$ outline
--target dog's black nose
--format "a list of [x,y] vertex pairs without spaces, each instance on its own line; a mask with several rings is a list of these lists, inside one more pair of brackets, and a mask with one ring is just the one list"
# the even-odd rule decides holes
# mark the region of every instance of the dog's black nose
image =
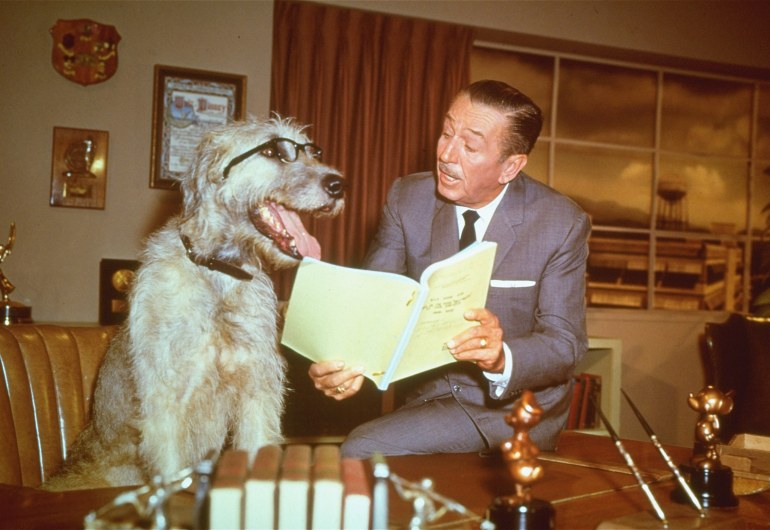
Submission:
[[322,183],[323,187],[329,196],[335,199],[339,199],[344,195],[345,183],[344,179],[338,175],[334,174],[328,174],[323,178]]

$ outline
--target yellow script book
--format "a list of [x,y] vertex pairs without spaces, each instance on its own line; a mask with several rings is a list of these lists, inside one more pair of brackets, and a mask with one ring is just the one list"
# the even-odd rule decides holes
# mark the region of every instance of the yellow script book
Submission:
[[313,361],[342,360],[349,367],[363,366],[367,377],[383,391],[393,382],[455,361],[446,345],[449,340],[476,323],[465,320],[463,315],[466,310],[485,306],[497,244],[483,241],[474,243],[462,251],[425,269],[419,283],[404,275],[343,267],[304,257],[297,273],[287,310],[282,339],[282,344]]

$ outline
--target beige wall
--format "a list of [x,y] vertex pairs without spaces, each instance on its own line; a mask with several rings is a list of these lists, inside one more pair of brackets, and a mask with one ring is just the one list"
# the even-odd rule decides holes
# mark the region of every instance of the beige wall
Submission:
[[[623,347],[622,362],[622,388],[626,391],[643,413],[661,441],[686,446],[692,445],[697,414],[685,404],[689,392],[696,393],[704,384],[702,365],[698,345],[706,321],[723,321],[727,315],[719,313],[661,311],[609,310],[589,309],[588,330],[592,336],[621,338]],[[619,397],[621,404],[620,432],[622,436],[634,439],[646,439],[646,434],[623,398]]]
[[[13,298],[32,306],[37,321],[96,321],[98,317],[98,270],[100,258],[135,258],[143,238],[176,208],[175,193],[148,188],[153,65],[160,64],[242,74],[248,77],[247,111],[259,116],[268,113],[273,6],[271,1],[176,1],[7,2],[0,3],[0,238],[4,243],[10,221],[17,222],[17,245],[3,269],[17,286]],[[547,37],[770,69],[770,34],[766,30],[768,4],[739,2],[475,1],[346,1],[334,3]],[[591,334],[619,337],[624,341],[624,384],[643,408],[660,401],[675,404],[653,421],[665,441],[690,444],[692,416],[684,404],[685,393],[698,390],[701,380],[695,340],[705,321],[722,315],[592,311],[588,324]],[[106,206],[103,211],[48,206],[53,126],[106,130],[110,136]],[[84,87],[65,80],[50,65],[52,41],[48,31],[58,19],[89,18],[116,26],[121,35],[118,74],[103,84]],[[622,434],[638,437],[643,435],[624,410]],[[751,10],[762,9],[765,16]]]
[[[13,298],[32,306],[34,319],[42,321],[96,321],[98,317],[98,270],[100,258],[135,258],[142,239],[176,207],[176,192],[149,189],[151,114],[154,64],[162,64],[247,75],[247,111],[261,115],[268,112],[272,30],[272,2],[1,2],[0,7],[0,94],[3,102],[0,123],[0,239],[7,237],[9,222],[17,222],[17,246],[2,268],[17,286]],[[110,136],[105,210],[75,209],[49,206],[53,126],[106,130]],[[58,19],[88,18],[116,26],[121,36],[118,71],[113,78],[101,84],[84,87],[64,79],[51,66],[52,39],[48,32]]]

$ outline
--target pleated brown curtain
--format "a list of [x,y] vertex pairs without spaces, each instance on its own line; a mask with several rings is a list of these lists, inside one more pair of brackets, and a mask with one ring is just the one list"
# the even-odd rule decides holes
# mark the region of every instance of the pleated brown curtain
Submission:
[[[435,147],[444,114],[456,92],[468,83],[472,32],[466,27],[291,0],[275,0],[271,93],[271,108],[283,116],[294,116],[301,124],[310,124],[309,135],[324,151],[324,160],[341,169],[349,184],[345,213],[335,220],[306,220],[307,227],[320,241],[325,261],[352,266],[359,265],[374,234],[389,187],[397,177],[413,172],[434,169]],[[288,298],[286,278],[276,282],[280,298]]]

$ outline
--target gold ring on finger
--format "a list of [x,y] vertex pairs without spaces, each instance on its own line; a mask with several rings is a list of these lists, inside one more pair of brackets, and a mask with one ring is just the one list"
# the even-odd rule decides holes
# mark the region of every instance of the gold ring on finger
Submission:
[[338,385],[335,390],[337,394],[342,394],[346,392],[347,388],[343,385]]
[[480,345],[482,348],[486,347],[487,343],[486,339],[485,338],[481,338],[480,341]]

